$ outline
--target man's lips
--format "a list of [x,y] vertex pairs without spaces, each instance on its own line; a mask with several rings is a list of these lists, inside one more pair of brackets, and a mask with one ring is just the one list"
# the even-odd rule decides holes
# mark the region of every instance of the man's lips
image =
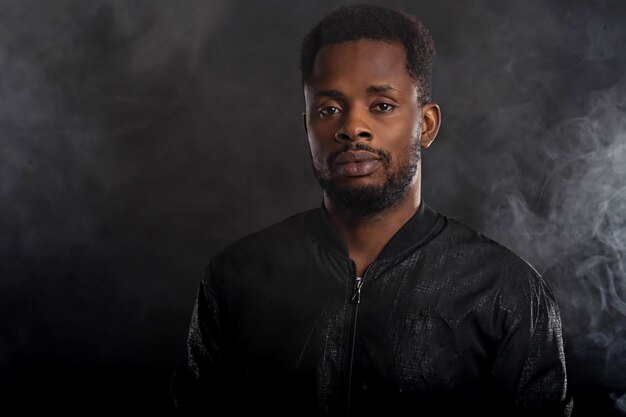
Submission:
[[339,174],[346,176],[363,176],[368,175],[375,171],[381,164],[380,157],[367,151],[345,151],[338,155],[335,160]]
[[335,158],[335,162],[339,164],[358,162],[369,160],[380,160],[379,156],[367,151],[360,150],[358,151],[346,151],[341,153]]

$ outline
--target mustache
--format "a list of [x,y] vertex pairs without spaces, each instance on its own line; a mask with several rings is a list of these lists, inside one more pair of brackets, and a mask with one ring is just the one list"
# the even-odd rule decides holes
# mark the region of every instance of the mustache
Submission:
[[339,150],[330,154],[327,159],[327,164],[331,165],[338,156],[340,154],[347,151],[358,151],[360,150],[369,152],[378,155],[385,166],[389,166],[391,159],[391,153],[387,151],[381,149],[377,149],[362,143],[358,143],[353,145],[348,144]]

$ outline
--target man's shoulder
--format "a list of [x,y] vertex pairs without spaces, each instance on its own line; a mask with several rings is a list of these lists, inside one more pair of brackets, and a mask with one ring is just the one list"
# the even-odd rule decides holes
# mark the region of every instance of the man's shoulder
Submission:
[[444,259],[448,262],[453,262],[458,265],[463,265],[467,272],[479,277],[491,277],[501,284],[519,288],[540,285],[544,284],[543,279],[537,270],[525,259],[518,253],[501,243],[487,236],[464,223],[452,218],[446,217],[447,223],[444,232],[440,234],[439,239]]
[[441,265],[438,269],[442,272],[439,276],[446,276],[448,284],[457,289],[462,287],[471,292],[483,293],[488,297],[493,297],[503,309],[514,312],[516,317],[521,311],[527,311],[531,303],[541,303],[547,308],[557,308],[555,295],[550,285],[532,265],[515,251],[459,221],[446,217],[446,226],[437,239],[441,250],[436,256]]
[[494,260],[492,261],[513,263],[523,268],[527,268],[535,273],[538,273],[530,264],[517,253],[504,244],[493,239],[487,236],[481,232],[462,222],[446,216],[446,227],[441,235],[442,243],[447,247],[447,252],[473,257],[486,257]]
[[265,259],[276,256],[289,256],[289,250],[293,251],[307,242],[311,231],[311,226],[319,215],[319,208],[312,208],[292,215],[252,233],[238,239],[225,247],[214,256],[212,262],[216,263],[228,260],[252,262],[256,259]]

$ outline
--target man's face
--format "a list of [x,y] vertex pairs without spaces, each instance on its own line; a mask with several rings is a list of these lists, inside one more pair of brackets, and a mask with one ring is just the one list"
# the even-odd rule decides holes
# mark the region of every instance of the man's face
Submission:
[[406,71],[406,54],[402,44],[362,39],[357,41],[324,46],[317,54],[310,79],[305,88],[306,115],[305,126],[310,145],[314,173],[333,205],[355,217],[368,217],[382,212],[398,203],[412,186],[419,182],[419,167],[421,124],[421,110],[418,100],[417,83]]

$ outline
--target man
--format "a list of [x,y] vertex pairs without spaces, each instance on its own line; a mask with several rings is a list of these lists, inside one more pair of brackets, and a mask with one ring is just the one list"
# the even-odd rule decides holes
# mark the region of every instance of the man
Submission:
[[300,57],[306,109],[302,119],[310,147],[314,172],[324,191],[321,207],[303,212],[232,244],[211,260],[199,288],[188,335],[188,357],[171,381],[175,404],[230,414],[251,411],[285,415],[446,415],[460,412],[505,415],[569,415],[572,403],[566,391],[566,374],[558,306],[549,287],[531,266],[507,249],[454,220],[438,214],[423,201],[420,189],[420,152],[434,141],[442,119],[438,105],[431,102],[430,80],[435,47],[426,28],[414,18],[394,9],[370,5],[342,7],[321,21],[305,38]]

